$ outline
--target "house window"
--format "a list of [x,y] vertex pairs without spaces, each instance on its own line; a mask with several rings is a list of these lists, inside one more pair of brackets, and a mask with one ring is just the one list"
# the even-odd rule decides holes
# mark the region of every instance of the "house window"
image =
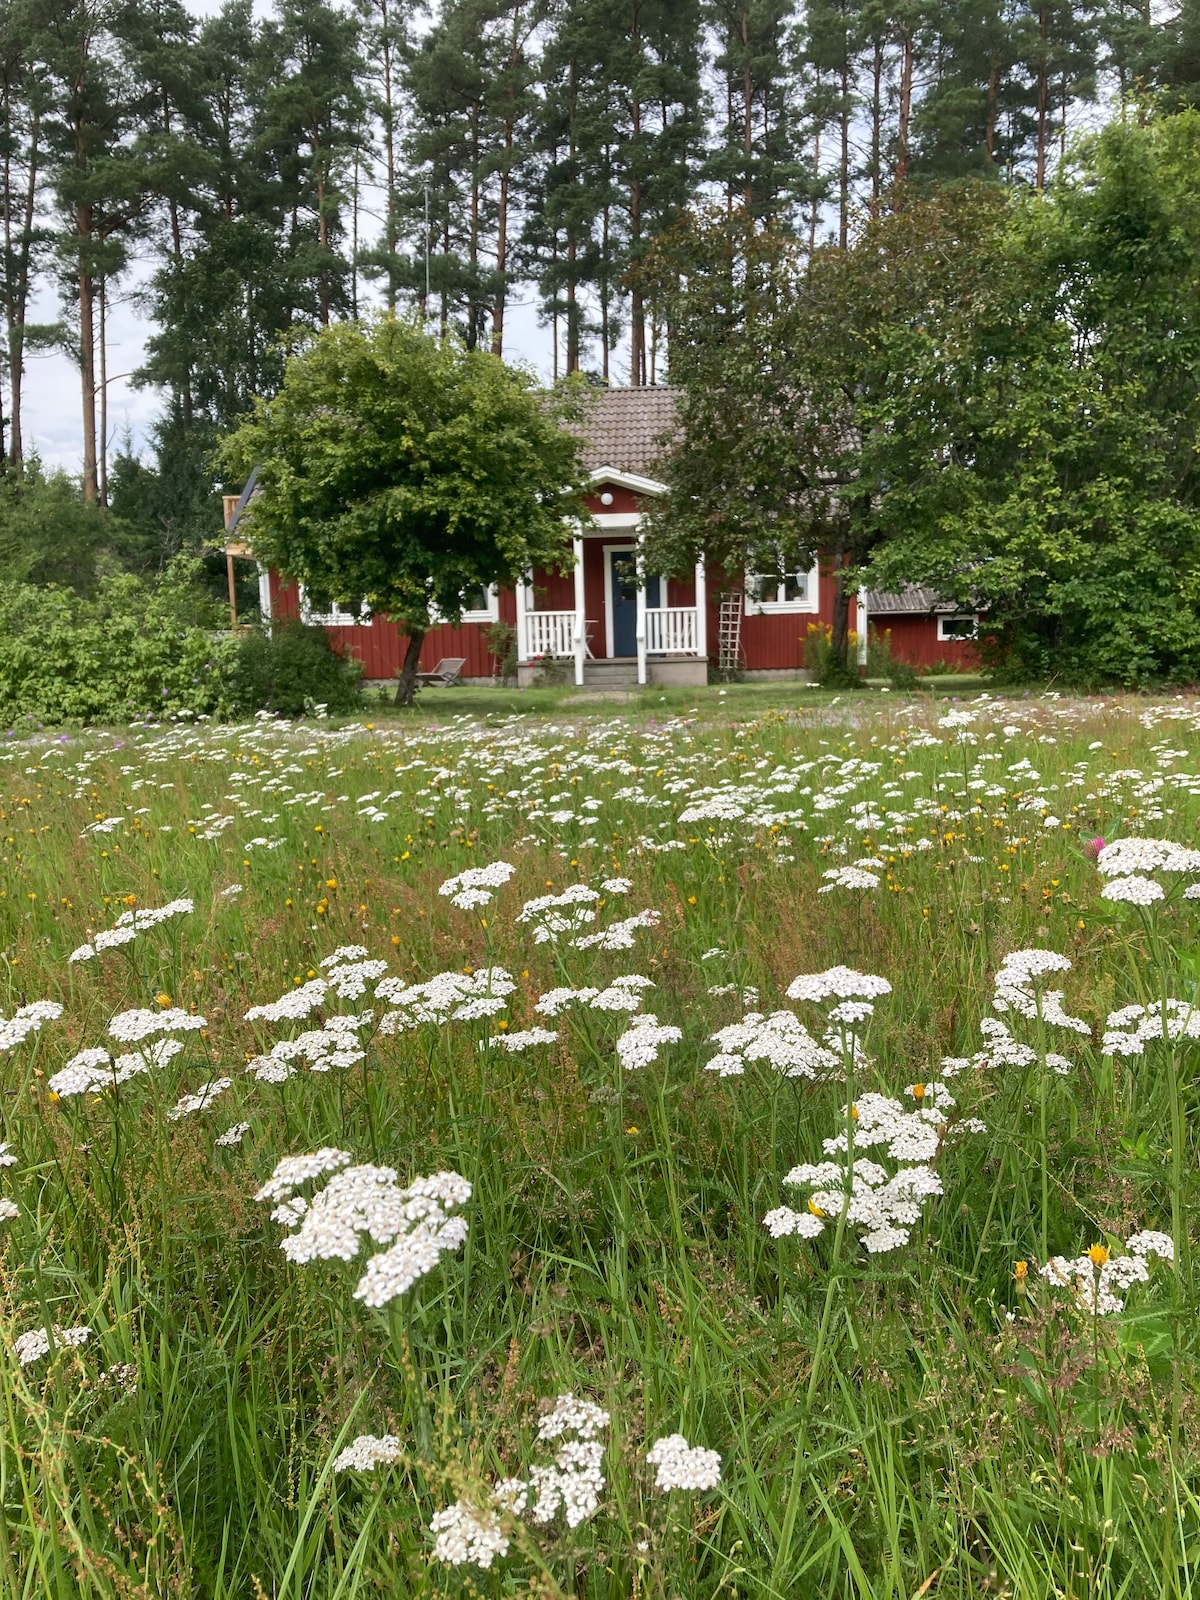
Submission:
[[978,615],[939,615],[937,621],[937,637],[939,641],[958,641],[975,639],[978,632]]
[[463,598],[462,621],[466,623],[489,623],[497,621],[499,616],[497,587],[479,585],[464,591]]
[[[488,624],[499,620],[498,589],[494,586],[477,585],[463,591],[461,618],[462,624]],[[444,618],[436,605],[431,603],[429,607],[430,627],[444,625]]]
[[370,626],[372,621],[371,611],[366,602],[362,602],[356,612],[344,609],[336,605],[327,611],[321,612],[313,609],[304,586],[300,585],[299,590],[300,619],[306,624],[329,627],[340,626]]
[[752,614],[765,613],[814,613],[818,610],[819,582],[818,568],[814,566],[811,570],[783,574],[747,575],[745,588],[747,611]]

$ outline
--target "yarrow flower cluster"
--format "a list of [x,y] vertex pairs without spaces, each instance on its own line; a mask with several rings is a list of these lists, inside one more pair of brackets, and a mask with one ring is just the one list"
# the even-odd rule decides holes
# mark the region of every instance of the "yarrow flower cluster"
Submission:
[[[445,1172],[417,1179],[406,1188],[398,1187],[395,1169],[372,1165],[350,1166],[348,1153],[326,1147],[310,1156],[285,1158],[255,1196],[256,1201],[278,1201],[271,1218],[294,1230],[280,1245],[294,1265],[329,1259],[353,1260],[365,1239],[389,1247],[369,1257],[353,1296],[369,1306],[382,1307],[402,1295],[436,1266],[442,1255],[460,1247],[467,1235],[466,1219],[450,1214],[470,1198],[472,1186],[457,1173]],[[305,1183],[332,1170],[333,1175],[311,1201],[295,1192]]]
[[657,926],[661,920],[661,911],[647,909],[612,924],[607,928],[595,933],[576,937],[572,942],[575,947],[581,950],[597,948],[612,952],[634,948],[636,930]]
[[[49,1352],[51,1345],[51,1335],[44,1327],[23,1333],[14,1339],[12,1348],[14,1356],[22,1367],[28,1366]],[[65,1328],[55,1325],[53,1329],[53,1342],[55,1346],[76,1347],[83,1345],[90,1337],[91,1329],[85,1326]]]
[[507,883],[516,871],[515,866],[503,861],[497,861],[485,867],[470,868],[459,874],[446,880],[439,887],[439,894],[450,898],[453,905],[462,910],[470,910],[489,903],[495,891]]
[[0,1052],[6,1052],[15,1048],[31,1035],[39,1031],[45,1023],[56,1020],[63,1015],[63,1007],[55,1001],[36,1001],[21,1007],[9,1018],[0,1017]]
[[1127,1255],[1113,1255],[1106,1246],[1096,1245],[1077,1258],[1051,1257],[1039,1270],[1052,1285],[1069,1289],[1080,1309],[1091,1315],[1108,1315],[1120,1312],[1124,1306],[1122,1294],[1135,1284],[1148,1281],[1150,1276],[1147,1258],[1152,1256],[1170,1263],[1174,1263],[1174,1246],[1171,1237],[1161,1232],[1143,1231],[1132,1235],[1126,1242]]
[[541,996],[534,1006],[536,1013],[554,1018],[572,1004],[586,1005],[592,1010],[635,1013],[641,1008],[643,992],[655,986],[652,980],[636,973],[615,978],[605,989],[558,987]]
[[870,891],[880,887],[881,879],[876,873],[857,866],[847,865],[826,870],[822,875],[826,881],[817,892],[821,894],[829,893],[839,888],[861,891]]
[[796,976],[786,991],[788,998],[824,1004],[831,1000],[837,1001],[858,1000],[870,1001],[892,994],[892,987],[889,981],[879,976],[859,972],[839,964],[820,973]]
[[232,1080],[225,1076],[206,1083],[199,1092],[181,1097],[176,1104],[167,1114],[167,1120],[175,1121],[190,1115],[207,1110],[225,1090],[229,1088]]
[[527,901],[515,920],[519,923],[534,923],[534,944],[555,943],[562,934],[575,933],[595,920],[595,904],[601,897],[599,892],[581,882],[570,886],[560,895],[544,895]]
[[387,1035],[399,1034],[426,1023],[441,1024],[447,1021],[470,1021],[493,1016],[507,1008],[507,998],[517,986],[510,973],[500,967],[488,967],[469,973],[449,971],[419,983],[408,985],[396,977],[384,978],[376,987],[375,996],[396,1008],[385,1013],[380,1022],[380,1033]]
[[461,1499],[435,1514],[428,1530],[436,1536],[431,1558],[455,1567],[469,1565],[488,1571],[496,1559],[506,1557],[510,1542],[503,1532],[499,1516],[494,1510],[474,1506],[467,1499]]
[[[955,1104],[944,1084],[915,1084],[910,1092],[915,1103],[908,1108],[898,1100],[872,1092],[842,1111],[851,1128],[823,1141],[825,1154],[836,1159],[794,1167],[782,1181],[813,1190],[804,1213],[783,1206],[768,1213],[762,1220],[773,1237],[817,1237],[829,1222],[836,1223],[844,1209],[847,1223],[859,1231],[862,1244],[869,1253],[884,1253],[908,1242],[926,1200],[943,1193],[941,1179],[933,1168],[949,1129],[949,1113]],[[858,1153],[871,1148],[899,1167],[891,1173],[879,1162]],[[980,1124],[962,1123],[963,1128],[976,1132]]]
[[131,942],[142,932],[180,915],[189,914],[194,910],[194,901],[189,898],[179,898],[160,908],[144,908],[126,911],[117,918],[113,928],[95,934],[91,942],[78,947],[67,959],[71,962],[89,961],[102,952]]
[[109,1025],[109,1036],[121,1042],[135,1043],[159,1033],[198,1031],[208,1027],[204,1016],[187,1012],[177,1007],[166,1007],[158,1010],[147,1008],[129,1010],[113,1017]]
[[315,978],[285,993],[278,1001],[251,1007],[244,1015],[246,1021],[284,1022],[302,1020],[322,1004],[330,986],[325,979]]
[[738,1023],[730,1025],[711,1035],[711,1040],[719,1046],[719,1052],[706,1063],[705,1070],[723,1077],[742,1075],[748,1063],[765,1062],[783,1077],[816,1079],[837,1071],[843,1062],[839,1053],[816,1041],[792,1011],[780,1010],[770,1014],[750,1012]]
[[1101,1046],[1101,1054],[1119,1057],[1137,1057],[1143,1054],[1147,1045],[1157,1042],[1200,1039],[1200,1010],[1189,1002],[1173,998],[1168,998],[1143,1005],[1134,1003],[1108,1015]]
[[485,1041],[480,1041],[480,1048],[497,1047],[510,1054],[520,1053],[527,1049],[550,1044],[558,1039],[557,1031],[537,1027],[507,1033],[497,1033]]
[[655,1014],[643,1014],[633,1017],[627,1030],[616,1042],[617,1055],[624,1070],[631,1071],[636,1070],[657,1060],[660,1047],[665,1044],[680,1042],[683,1030],[676,1026],[659,1024]]
[[1028,1020],[1039,1020],[1089,1037],[1091,1029],[1086,1021],[1068,1014],[1063,1008],[1063,990],[1043,990],[1042,982],[1048,974],[1070,971],[1072,964],[1067,957],[1049,950],[1032,948],[1011,952],[1004,957],[994,979],[993,1007],[999,1013],[1014,1012]]
[[340,1473],[348,1470],[369,1471],[381,1464],[391,1464],[399,1460],[401,1453],[400,1439],[392,1435],[376,1436],[367,1434],[356,1437],[333,1461],[333,1472]]
[[655,1469],[655,1489],[663,1494],[675,1491],[701,1492],[716,1487],[720,1481],[721,1456],[717,1451],[691,1446],[683,1434],[673,1434],[658,1440],[647,1454],[645,1461]]
[[366,959],[369,953],[364,946],[351,945],[340,948],[319,963],[330,987],[341,999],[356,999],[364,994],[368,983],[383,977],[388,972],[388,961],[380,959]]
[[293,1038],[278,1040],[265,1055],[259,1055],[250,1061],[245,1070],[261,1082],[278,1083],[286,1081],[295,1070],[291,1063],[297,1059],[305,1059],[313,1073],[323,1073],[335,1069],[347,1069],[365,1058],[365,1052],[360,1046],[359,1031],[372,1025],[374,1013],[369,1010],[359,1015],[337,1014],[328,1018],[322,1028],[307,1031]]
[[[1172,841],[1129,836],[1102,847],[1096,855],[1097,871],[1108,880],[1101,891],[1103,899],[1147,908],[1167,898],[1167,890],[1149,874],[1200,874],[1200,851],[1183,846]],[[1200,892],[1200,884],[1194,883],[1184,890],[1185,898],[1195,898]]]
[[101,1093],[121,1085],[133,1078],[162,1067],[185,1047],[182,1041],[170,1037],[151,1041],[141,1049],[112,1057],[106,1048],[92,1047],[79,1052],[63,1067],[47,1080],[47,1088],[52,1094],[65,1098],[87,1093]]

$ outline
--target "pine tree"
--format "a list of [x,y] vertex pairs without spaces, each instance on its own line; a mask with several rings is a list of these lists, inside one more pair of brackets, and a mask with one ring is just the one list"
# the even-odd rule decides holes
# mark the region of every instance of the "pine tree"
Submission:
[[790,0],[707,0],[707,20],[715,41],[713,66],[718,81],[720,137],[706,164],[706,174],[723,189],[727,207],[741,206],[758,219],[772,221],[785,212],[800,175],[789,56]]
[[274,155],[281,194],[287,207],[292,269],[297,285],[307,285],[318,324],[327,327],[335,311],[345,312],[349,263],[337,248],[344,238],[347,181],[365,136],[365,100],[359,83],[363,74],[356,19],[323,0],[277,0],[277,18],[263,28],[263,46],[270,76],[262,83],[262,111],[257,139]]
[[[8,463],[19,472],[24,460],[23,401],[26,352],[31,347],[60,339],[61,328],[30,325],[28,316],[35,279],[52,240],[41,214],[41,202],[46,182],[46,120],[52,92],[36,49],[38,15],[34,0],[6,0],[0,7],[0,210],[3,222],[3,256],[0,262],[0,278],[5,326],[5,352],[9,384]],[[0,455],[3,455],[3,422],[0,416]]]
[[147,107],[146,87],[131,73],[124,41],[114,29],[110,8],[101,0],[58,0],[44,9],[39,37],[54,98],[46,123],[57,228],[56,240],[63,291],[75,309],[76,327],[72,342],[79,364],[82,397],[83,489],[86,501],[96,501],[100,492],[97,405],[102,383],[103,353],[97,367],[98,344],[103,332],[104,284],[124,270],[127,239],[143,218],[146,200],[145,172],[136,154],[136,136]]

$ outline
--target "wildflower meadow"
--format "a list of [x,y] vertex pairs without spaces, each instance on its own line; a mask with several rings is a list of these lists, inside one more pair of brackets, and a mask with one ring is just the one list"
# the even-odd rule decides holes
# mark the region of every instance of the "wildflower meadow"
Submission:
[[1200,704],[1182,699],[818,699],[739,716],[705,692],[695,709],[355,722],[190,723],[13,736],[0,746],[0,1596],[295,1600],[441,1595],[1140,1600],[1200,1596],[1200,1345],[1194,1233],[1200,1093]]

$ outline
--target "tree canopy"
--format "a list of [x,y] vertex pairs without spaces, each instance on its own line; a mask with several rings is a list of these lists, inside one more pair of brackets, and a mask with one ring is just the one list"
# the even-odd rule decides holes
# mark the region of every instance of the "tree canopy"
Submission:
[[531,378],[484,351],[428,336],[414,323],[383,316],[370,322],[334,324],[287,361],[278,394],[258,401],[251,417],[222,446],[226,468],[244,477],[257,464],[260,476],[248,526],[257,557],[303,585],[315,601],[368,606],[396,620],[410,640],[398,697],[411,701],[421,640],[435,617],[457,622],[470,594],[491,585],[514,583],[533,566],[566,571],[571,559],[564,521],[584,511],[578,435],[563,424],[578,418],[581,403],[574,385],[541,394]]
[[1200,160],[1200,114],[1187,112],[1141,124],[1114,124],[1080,145],[1042,197],[963,182],[909,198],[904,206],[864,221],[847,244],[806,253],[783,234],[701,217],[662,243],[658,265],[676,328],[671,374],[684,390],[682,435],[666,469],[671,494],[655,516],[647,560],[677,570],[702,554],[731,570],[767,571],[824,557],[839,583],[833,651],[844,659],[849,597],[860,582],[893,589],[916,581],[985,614],[994,654],[1020,673],[1130,682],[1200,673],[1200,478],[1200,217],[1192,177]]

